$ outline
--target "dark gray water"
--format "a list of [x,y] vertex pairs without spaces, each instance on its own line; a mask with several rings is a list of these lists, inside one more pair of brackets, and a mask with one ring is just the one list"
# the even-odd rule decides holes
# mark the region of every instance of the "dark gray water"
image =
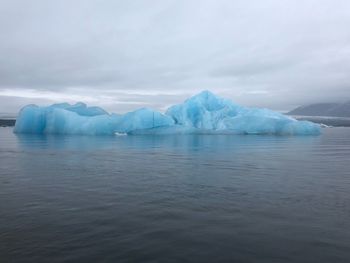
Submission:
[[322,136],[310,137],[242,136],[123,136],[119,137],[39,136],[15,136],[10,128],[0,128],[0,262],[270,262],[350,262],[350,128],[324,129]]

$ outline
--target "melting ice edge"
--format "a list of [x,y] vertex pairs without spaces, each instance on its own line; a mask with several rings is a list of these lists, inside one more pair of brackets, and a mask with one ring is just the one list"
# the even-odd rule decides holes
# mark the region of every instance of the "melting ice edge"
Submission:
[[88,107],[83,103],[77,103],[73,105],[66,103],[56,104],[46,107],[39,107],[35,105],[27,105],[20,110],[14,129],[14,133],[49,134],[70,134],[93,135],[113,135],[117,133],[136,134],[264,134],[287,135],[315,135],[320,134],[320,126],[314,123],[306,121],[298,121],[293,118],[271,110],[258,108],[249,108],[238,105],[227,99],[219,97],[208,91],[204,91],[188,99],[184,103],[172,106],[164,114],[147,108],[143,108],[121,115],[107,112],[100,107]]

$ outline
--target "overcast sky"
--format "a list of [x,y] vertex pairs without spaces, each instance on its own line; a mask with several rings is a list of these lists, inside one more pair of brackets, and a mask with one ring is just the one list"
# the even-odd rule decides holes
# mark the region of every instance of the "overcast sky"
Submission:
[[299,105],[313,102],[350,100],[350,0],[343,0],[270,0],[226,0],[167,0],[97,1],[85,0],[35,1],[0,0],[0,112],[14,113],[27,103],[35,103],[41,105],[66,101],[70,102],[83,101],[90,105],[99,105],[113,112],[123,112],[145,106],[163,110],[171,104],[178,103],[187,97],[205,89],[229,98],[242,105],[267,107],[277,110],[287,110]]

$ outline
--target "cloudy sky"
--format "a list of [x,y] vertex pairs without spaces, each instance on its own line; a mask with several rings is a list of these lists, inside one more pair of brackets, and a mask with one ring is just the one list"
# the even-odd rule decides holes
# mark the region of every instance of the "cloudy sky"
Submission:
[[114,112],[123,112],[145,106],[162,110],[174,103],[178,103],[189,96],[206,89],[245,105],[267,107],[277,110],[287,110],[299,105],[313,102],[350,100],[350,1],[346,0],[241,0],[145,0],[141,1],[71,0],[50,1],[44,0],[0,0],[0,112],[13,113],[25,104],[34,103],[41,105],[65,101],[71,102],[82,101],[92,105],[98,105]]

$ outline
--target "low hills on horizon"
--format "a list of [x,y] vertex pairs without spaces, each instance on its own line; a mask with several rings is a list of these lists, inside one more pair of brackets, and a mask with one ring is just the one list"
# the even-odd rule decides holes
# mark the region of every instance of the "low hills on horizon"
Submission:
[[348,101],[344,103],[316,103],[303,106],[301,106],[287,113],[287,115],[304,116],[312,116],[333,117],[337,117],[350,118],[350,101]]
[[325,125],[329,126],[338,127],[350,127],[350,101],[343,103],[317,103],[301,106],[287,113],[286,114],[294,117],[299,120],[306,120]]

